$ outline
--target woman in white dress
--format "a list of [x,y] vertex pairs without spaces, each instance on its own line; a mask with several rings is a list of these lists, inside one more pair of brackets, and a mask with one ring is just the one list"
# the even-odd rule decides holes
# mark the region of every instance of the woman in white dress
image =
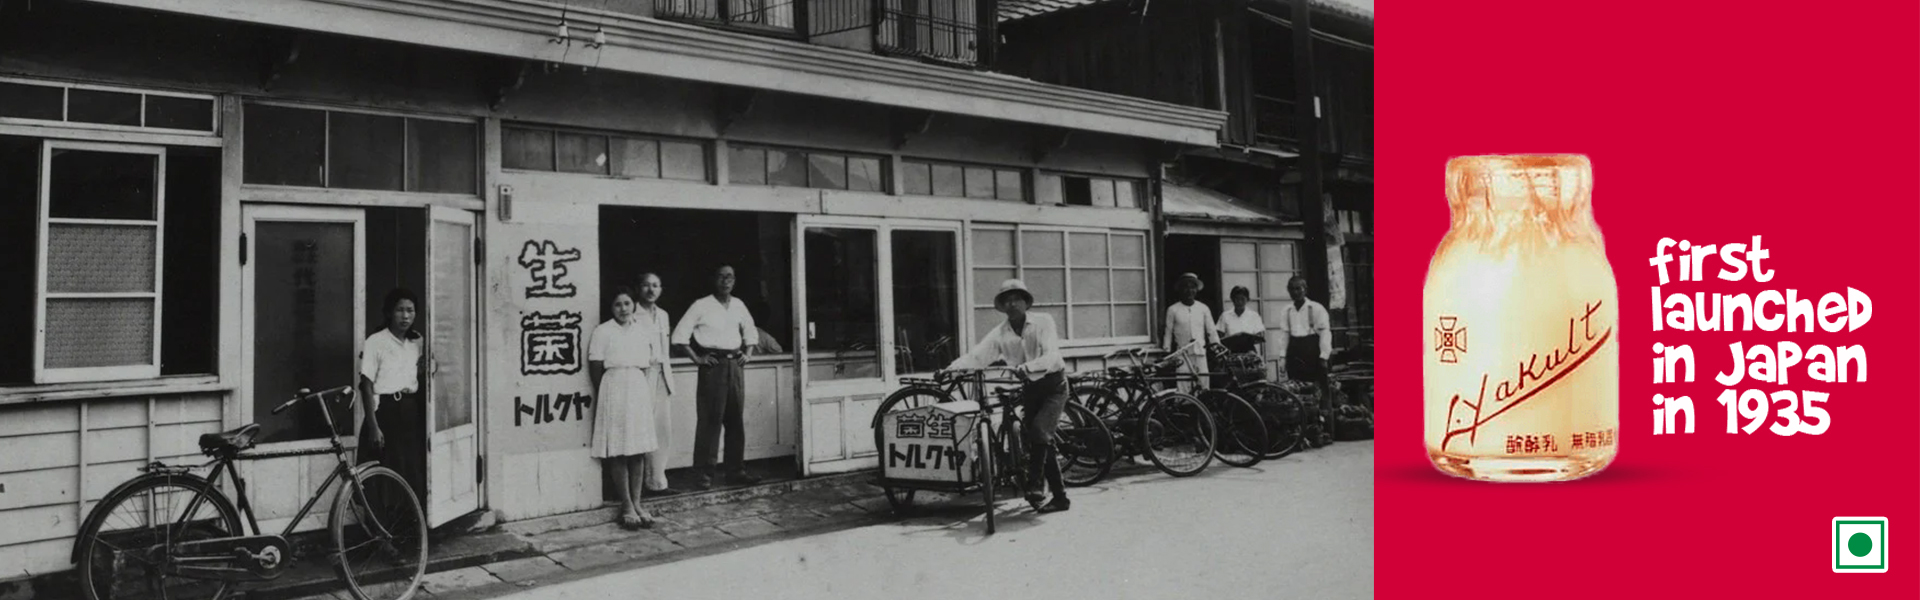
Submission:
[[588,354],[589,370],[597,395],[590,454],[612,470],[623,507],[621,526],[631,529],[652,527],[657,521],[639,505],[649,474],[649,455],[664,446],[660,430],[665,425],[661,409],[670,397],[671,384],[666,372],[670,346],[667,339],[670,331],[667,313],[655,305],[661,286],[658,277],[644,276],[639,294],[625,287],[615,289],[611,306],[614,318],[599,325],[591,335]]

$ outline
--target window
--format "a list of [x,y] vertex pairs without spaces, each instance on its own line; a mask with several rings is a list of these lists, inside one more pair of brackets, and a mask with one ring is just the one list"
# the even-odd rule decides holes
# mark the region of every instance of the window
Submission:
[[[0,263],[0,278],[22,284],[0,290],[0,369],[0,384],[44,383],[138,379],[164,375],[213,373],[215,364],[216,298],[219,155],[217,149],[136,145],[51,142],[34,138],[0,136],[0,172],[24,177],[0,176],[0,255],[20,258]],[[49,178],[43,184],[38,179],[43,167]]]
[[903,194],[963,198],[990,199],[1022,202],[1026,200],[1026,179],[1024,170],[1011,168],[954,164],[901,160]]
[[778,354],[792,351],[793,307],[791,259],[793,216],[784,214],[737,211],[648,208],[605,206],[600,209],[601,284],[599,290],[601,314],[607,318],[608,295],[615,285],[636,286],[640,273],[653,272],[661,277],[664,288],[659,304],[670,313],[675,327],[693,301],[712,293],[714,271],[721,263],[733,266],[737,277],[733,295],[745,302],[761,331],[763,343],[770,338],[772,345],[762,347],[762,354]]
[[655,4],[655,15],[664,18],[717,22],[733,25],[790,30],[794,29],[794,0],[658,0]]
[[0,79],[0,120],[14,119],[62,123],[73,125],[213,134],[216,130],[216,104],[212,96],[151,92],[94,86],[74,86],[23,80]]
[[249,184],[436,193],[476,194],[478,190],[479,133],[477,125],[471,121],[433,119],[250,103],[246,108],[244,181]]
[[827,152],[740,145],[729,146],[729,182],[738,185],[764,185],[872,192],[885,192],[881,158]]
[[1117,208],[1143,208],[1143,183],[1137,180],[1049,174],[1045,176],[1049,192],[1058,191],[1058,202],[1048,202],[1054,198],[1042,197],[1043,203],[1056,203],[1074,206],[1087,206]]
[[1221,284],[1222,299],[1235,286],[1245,286],[1251,293],[1254,309],[1264,317],[1269,329],[1277,328],[1284,310],[1292,301],[1286,285],[1292,277],[1300,271],[1295,243],[1288,241],[1223,240],[1220,244],[1222,280]]
[[1147,337],[1150,333],[1147,292],[1146,236],[1138,232],[985,226],[972,229],[972,242],[975,340],[1002,320],[992,304],[1001,282],[1014,276],[1023,280],[1035,297],[1035,309],[1053,315],[1062,328],[1061,334],[1071,340],[1096,340]]
[[945,367],[963,351],[971,347],[971,340],[955,340],[959,331],[957,231],[938,231],[895,229],[891,231],[892,298],[895,345],[896,374],[922,373]]
[[706,145],[700,142],[659,138],[649,138],[516,126],[502,129],[502,151],[503,167],[509,169],[573,173],[632,178],[651,178],[706,182],[710,180]]

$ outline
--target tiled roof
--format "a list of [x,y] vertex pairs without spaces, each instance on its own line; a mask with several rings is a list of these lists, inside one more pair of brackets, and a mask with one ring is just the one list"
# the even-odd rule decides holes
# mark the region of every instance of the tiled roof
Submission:
[[1081,6],[1107,2],[1112,0],[1001,0],[998,4],[997,11],[999,22],[1007,22],[1025,18],[1047,14]]
[[[997,10],[999,22],[1008,22],[1052,13],[1078,7],[1115,1],[1116,0],[1000,0]],[[1372,21],[1374,0],[1308,0],[1314,5],[1323,9],[1367,21]],[[1152,0],[1144,0],[1150,12]],[[1179,0],[1160,0],[1164,2],[1181,1]]]

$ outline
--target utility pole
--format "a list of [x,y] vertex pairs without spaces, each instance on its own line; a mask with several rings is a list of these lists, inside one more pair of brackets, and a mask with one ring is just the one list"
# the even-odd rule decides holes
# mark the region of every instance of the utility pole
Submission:
[[1311,10],[1308,0],[1292,0],[1292,36],[1294,75],[1296,93],[1296,129],[1299,140],[1299,156],[1296,163],[1301,173],[1299,202],[1304,223],[1305,245],[1301,257],[1305,264],[1302,270],[1307,278],[1311,298],[1325,305],[1329,300],[1329,278],[1339,274],[1328,273],[1326,217],[1323,202],[1323,175],[1318,102],[1313,61]]

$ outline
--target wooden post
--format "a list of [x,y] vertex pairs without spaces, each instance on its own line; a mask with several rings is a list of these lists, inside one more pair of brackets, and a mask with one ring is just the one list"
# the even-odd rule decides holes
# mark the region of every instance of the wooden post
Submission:
[[1307,277],[1309,297],[1324,304],[1329,301],[1329,280],[1334,274],[1328,273],[1327,238],[1323,200],[1323,175],[1319,120],[1316,107],[1317,94],[1313,61],[1310,6],[1308,0],[1292,0],[1292,29],[1291,33],[1296,93],[1296,124],[1299,141],[1299,159],[1295,162],[1301,172],[1300,205],[1306,239],[1302,259],[1307,263],[1303,271]]

